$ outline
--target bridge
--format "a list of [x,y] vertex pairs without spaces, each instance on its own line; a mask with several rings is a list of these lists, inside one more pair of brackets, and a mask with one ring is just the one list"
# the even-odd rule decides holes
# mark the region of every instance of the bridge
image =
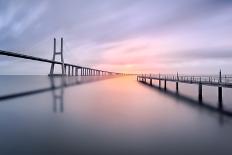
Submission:
[[157,80],[159,89],[161,89],[162,81],[164,86],[163,90],[164,89],[166,92],[167,88],[167,82],[175,82],[176,84],[176,92],[178,95],[179,89],[179,83],[191,84],[195,84],[198,85],[198,97],[200,102],[202,102],[203,94],[203,93],[202,89],[203,85],[209,86],[218,87],[218,98],[219,108],[222,108],[223,106],[222,101],[223,103],[223,98],[222,89],[223,87],[228,88],[232,88],[232,76],[230,75],[222,75],[221,71],[220,69],[219,75],[215,76],[216,75],[208,76],[197,76],[183,75],[179,75],[178,73],[175,75],[163,75],[159,74],[154,75],[150,74],[149,75],[145,74],[139,75],[137,77],[137,81],[142,82],[151,86],[153,86],[153,80]]
[[[207,86],[218,87],[218,97],[219,109],[223,109],[223,94],[222,89],[223,87],[228,88],[232,88],[232,75],[222,75],[221,70],[218,75],[206,76],[201,76],[179,75],[178,73],[175,75],[149,74],[140,74],[142,75],[137,74],[137,81],[142,82],[151,86],[153,86],[153,80],[158,80],[158,88],[167,91],[167,82],[176,82],[176,92],[178,95],[179,89],[179,83],[192,84],[198,85],[198,98],[200,103],[202,103],[203,95],[203,85]],[[63,38],[60,39],[60,51],[57,51],[57,41],[54,37],[53,50],[53,56],[51,60],[49,59],[41,58],[32,56],[8,51],[0,50],[0,55],[3,55],[18,58],[48,63],[51,65],[50,72],[48,75],[52,77],[57,76],[66,76],[64,77],[71,76],[112,76],[133,75],[131,74],[113,72],[81,66],[73,64],[65,63],[63,55]],[[6,99],[14,97],[22,96],[22,94],[15,94],[13,95],[0,97],[0,99]],[[59,74],[55,73],[55,65],[59,65],[61,68],[61,73]],[[55,61],[58,55],[61,61]],[[164,88],[161,88],[162,81],[164,84]],[[23,94],[31,94],[27,92]]]
[[[28,55],[21,54],[9,51],[0,50],[0,55],[3,55],[12,57],[19,58],[36,61],[47,63],[51,64],[51,67],[50,71],[49,76],[89,76],[103,76],[112,75],[110,76],[117,75],[130,75],[125,73],[120,73],[108,71],[101,70],[99,69],[95,69],[87,67],[77,65],[73,64],[66,63],[64,62],[63,49],[63,38],[61,38],[61,44],[60,51],[57,51],[56,38],[54,38],[53,51],[53,55],[52,60],[47,59],[43,58],[36,57]],[[55,68],[55,65],[60,65],[61,67],[62,73],[60,74],[58,74],[54,72]],[[59,56],[61,61],[56,61],[56,57]]]

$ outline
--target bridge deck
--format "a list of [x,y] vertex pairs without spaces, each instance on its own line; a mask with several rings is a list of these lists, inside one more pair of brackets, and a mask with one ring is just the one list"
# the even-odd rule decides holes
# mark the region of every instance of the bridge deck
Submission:
[[[48,59],[36,57],[28,55],[12,52],[8,51],[0,50],[0,55],[3,55],[13,57],[25,59],[37,61],[53,64],[60,64],[61,66],[62,62],[50,60]],[[79,69],[85,69],[97,71],[111,74],[123,74],[121,73],[110,72],[108,71],[100,70],[87,67],[80,66],[72,64],[66,63],[64,63],[64,66],[68,66],[73,67]]]

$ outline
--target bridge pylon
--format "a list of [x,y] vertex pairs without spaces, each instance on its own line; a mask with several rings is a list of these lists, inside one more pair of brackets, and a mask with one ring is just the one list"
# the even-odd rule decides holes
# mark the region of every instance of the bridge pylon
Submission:
[[49,76],[55,76],[60,75],[64,76],[66,73],[64,64],[63,49],[63,38],[61,38],[61,48],[59,52],[57,52],[56,47],[56,38],[54,38],[54,45],[53,52],[53,56],[52,60],[54,61],[56,60],[56,56],[59,55],[60,55],[61,64],[58,65],[61,65],[62,74],[54,74],[55,63],[51,63],[51,67]]

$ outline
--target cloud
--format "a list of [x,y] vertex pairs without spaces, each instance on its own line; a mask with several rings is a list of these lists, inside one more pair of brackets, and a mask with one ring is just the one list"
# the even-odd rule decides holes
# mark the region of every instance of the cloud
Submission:
[[[152,64],[158,66],[168,64],[175,64],[179,62],[194,64],[198,59],[218,62],[225,61],[230,61],[231,53],[230,51],[232,39],[232,2],[229,0],[145,0],[102,0],[100,3],[99,0],[71,0],[67,1],[59,0],[56,1],[50,0],[35,1],[25,0],[20,1],[12,0],[0,1],[0,49],[17,51],[23,53],[47,58],[51,58],[53,37],[64,37],[65,41],[65,60],[68,62],[89,66],[109,67],[108,70],[115,69],[121,69],[125,66],[133,66],[145,71],[147,65]],[[0,58],[6,61],[7,58]]]

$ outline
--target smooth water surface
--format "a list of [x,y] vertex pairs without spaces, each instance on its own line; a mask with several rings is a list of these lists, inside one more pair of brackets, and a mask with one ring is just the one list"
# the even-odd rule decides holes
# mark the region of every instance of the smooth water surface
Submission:
[[[197,85],[189,85],[183,84],[179,85],[180,95],[175,95],[174,83],[168,83],[168,89],[174,92],[174,93],[168,93],[158,89],[136,81],[136,77],[132,76],[128,77],[107,78],[97,77],[74,77],[63,79],[58,78],[54,79],[50,79],[45,76],[0,76],[0,98],[4,96],[9,96],[0,100],[0,154],[83,154],[88,153],[95,154],[99,153],[111,154],[109,153],[122,154],[203,154],[227,154],[232,151],[232,117],[223,114],[209,109],[191,100],[197,100]],[[217,106],[217,89],[213,87],[203,87],[203,100],[213,106]],[[224,100],[225,108],[230,110],[232,106],[231,89],[223,89]]]

